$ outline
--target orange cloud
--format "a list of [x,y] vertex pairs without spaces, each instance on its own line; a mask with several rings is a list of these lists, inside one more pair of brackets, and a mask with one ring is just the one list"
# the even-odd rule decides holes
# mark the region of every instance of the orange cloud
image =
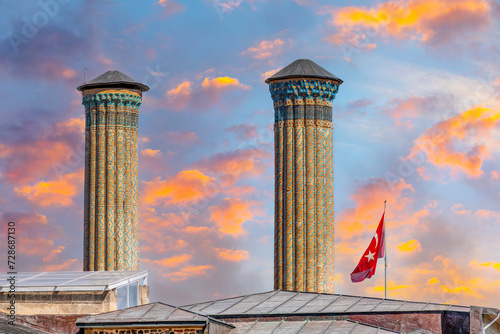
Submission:
[[383,201],[387,200],[391,215],[391,227],[407,224],[414,224],[421,216],[426,214],[426,211],[412,213],[414,215],[408,215],[405,211],[411,200],[407,195],[407,191],[413,191],[413,187],[402,179],[390,182],[377,178],[371,178],[370,180],[362,184],[356,189],[350,197],[355,203],[354,207],[345,209],[339,213],[336,228],[339,239],[350,238],[368,231],[375,231],[377,225],[383,211]]
[[285,43],[282,39],[277,39],[272,41],[268,41],[262,40],[257,46],[248,48],[248,49],[240,54],[245,55],[247,54],[250,55],[255,59],[259,59],[270,58],[271,56],[275,56],[281,53]]
[[234,87],[243,89],[247,89],[251,87],[240,83],[238,79],[229,77],[225,76],[227,77],[218,77],[214,78],[206,77],[200,86],[204,89],[224,89]]
[[461,204],[455,204],[452,208],[452,212],[459,215],[466,215],[471,213],[471,211],[469,210],[464,209],[463,205]]
[[230,184],[234,183],[239,178],[244,177],[254,177],[261,176],[264,170],[264,163],[270,161],[271,157],[270,153],[261,149],[238,149],[238,150],[222,153],[218,153],[208,158],[203,158],[195,164],[197,166],[202,170],[217,174],[221,174],[221,180],[223,183]]
[[[242,90],[247,90],[251,87],[242,83],[240,83],[238,79],[226,76],[222,76],[220,77],[205,77],[201,83],[195,85],[195,84],[189,81],[184,81],[172,89],[167,91],[165,94],[167,104],[175,110],[181,110],[187,108],[192,108],[196,110],[205,110],[218,104],[223,96],[235,91]],[[159,108],[164,108],[164,100],[157,100],[153,98],[149,98],[147,102],[152,104]]]
[[174,268],[179,266],[187,262],[192,259],[192,255],[186,254],[182,254],[180,255],[176,255],[169,258],[164,258],[160,260],[157,260],[143,259],[144,262],[152,264],[166,268]]
[[74,204],[73,197],[80,193],[83,183],[83,175],[84,177],[83,168],[78,171],[70,174],[66,174],[52,180],[46,181],[42,181],[32,186],[26,186],[14,187],[14,190],[17,195],[25,197],[31,202],[43,207],[52,206],[69,206]]
[[195,233],[206,232],[209,228],[205,226],[201,226],[197,227],[193,226],[187,226],[184,230],[185,232],[190,233]]
[[225,234],[236,236],[238,236],[246,233],[242,226],[245,222],[253,220],[256,214],[261,213],[255,207],[255,203],[251,201],[245,201],[238,199],[226,199],[218,206],[213,206],[209,207],[210,215],[210,220],[215,222],[219,228],[219,231]]
[[184,81],[175,88],[167,91],[166,95],[168,100],[170,104],[174,109],[179,110],[185,108],[189,102],[192,94],[192,83],[188,81]]
[[244,250],[236,250],[221,248],[215,248],[218,254],[218,257],[222,259],[227,261],[240,262],[240,261],[250,259],[250,257],[248,251]]
[[22,141],[9,144],[0,144],[0,157],[4,158],[5,163],[5,167],[3,171],[6,181],[13,183],[19,186],[32,182],[38,181],[42,178],[47,178],[47,175],[54,173],[58,175],[74,172],[75,169],[84,165],[84,138],[83,133],[84,123],[83,119],[69,119],[44,128],[39,128],[27,129],[31,132],[36,132],[37,141]]
[[261,80],[264,81],[268,78],[270,77],[282,69],[282,67],[278,67],[278,68],[268,71],[265,72],[261,74]]
[[208,275],[208,271],[210,270],[214,270],[214,267],[211,265],[202,265],[198,266],[189,266],[184,268],[179,271],[172,273],[168,273],[163,276],[170,278],[171,281],[182,281],[195,276],[204,276]]
[[141,155],[146,156],[144,157],[156,158],[161,156],[161,151],[159,150],[153,150],[148,148],[141,151]]
[[55,260],[58,257],[59,253],[60,255],[65,248],[66,247],[60,246],[58,248],[54,249],[51,250],[50,253],[43,257],[42,260],[45,262],[51,262]]
[[[490,155],[487,147],[482,144],[478,144],[478,141],[489,138],[491,130],[495,128],[500,122],[500,112],[494,112],[488,108],[476,107],[450,118],[437,124],[425,131],[425,133],[415,140],[415,145],[407,159],[411,159],[424,153],[429,163],[439,167],[448,167],[455,171],[463,171],[468,177],[477,178],[484,174],[481,168],[484,159],[488,159]],[[454,144],[460,144],[465,145],[474,138],[474,145],[466,152],[459,151]]]
[[493,211],[482,209],[478,210],[473,214],[475,215],[482,218],[493,218],[500,219],[500,213]]
[[67,259],[61,263],[55,264],[45,265],[39,266],[37,271],[48,272],[69,271],[81,270],[78,265],[77,259]]
[[208,185],[215,181],[215,179],[204,174],[197,170],[188,170],[179,172],[173,177],[162,180],[158,177],[153,181],[143,181],[143,192],[142,194],[143,202],[149,204],[155,204],[162,203],[165,205],[176,203],[193,202],[204,197]]
[[414,252],[420,252],[421,250],[421,244],[416,240],[413,239],[406,242],[401,242],[397,247],[400,251],[405,252],[409,252],[407,253]]
[[408,1],[389,1],[380,3],[371,8],[350,6],[321,12],[330,13],[332,17],[331,23],[336,29],[335,33],[327,37],[328,41],[335,44],[349,43],[357,48],[374,47],[373,39],[377,36],[389,36],[401,39],[413,39],[429,44],[445,43],[452,41],[458,36],[462,37],[470,33],[476,33],[484,29],[491,21],[490,17],[491,9],[490,4],[485,0],[412,0]]

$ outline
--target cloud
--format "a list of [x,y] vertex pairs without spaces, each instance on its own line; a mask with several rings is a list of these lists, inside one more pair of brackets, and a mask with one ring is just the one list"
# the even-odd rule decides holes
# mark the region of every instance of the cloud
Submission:
[[190,131],[178,131],[176,132],[165,132],[162,136],[167,142],[168,144],[172,144],[182,146],[186,146],[194,144],[199,142],[199,137],[194,132]]
[[152,158],[156,158],[161,156],[161,151],[159,150],[155,150],[147,148],[143,150],[142,149],[141,154],[142,156]]
[[413,239],[406,242],[401,242],[397,247],[400,251],[409,253],[412,252],[420,252],[421,250],[421,244],[416,240]]
[[229,13],[235,9],[239,7],[244,0],[214,0],[214,5],[215,5],[224,13]]
[[282,67],[278,67],[278,68],[271,70],[265,72],[261,74],[261,79],[264,83],[265,80],[273,75],[282,69]]
[[203,81],[201,85],[202,89],[215,91],[217,90],[221,90],[229,88],[234,88],[247,89],[251,87],[240,83],[238,79],[229,77],[225,77],[215,77],[217,78],[206,77]]
[[255,216],[261,214],[261,212],[254,201],[246,201],[238,199],[228,199],[223,200],[218,206],[213,206],[209,207],[210,215],[210,220],[216,223],[220,232],[227,235],[238,236],[246,234],[246,230],[242,227],[244,223],[254,220]]
[[69,206],[74,204],[73,198],[80,193],[82,189],[84,172],[82,168],[74,173],[66,174],[54,179],[47,181],[41,181],[34,185],[30,186],[28,185],[24,186],[14,187],[14,190],[17,195],[25,197],[31,202],[42,207],[57,206]]
[[228,261],[239,262],[243,260],[247,260],[251,258],[250,257],[248,251],[244,250],[236,250],[221,248],[215,248],[216,252],[218,253],[217,256],[221,259]]
[[178,204],[188,202],[193,202],[204,197],[208,186],[215,181],[215,179],[204,174],[198,170],[186,170],[178,173],[172,177],[163,180],[159,177],[152,181],[143,181],[143,188],[141,196],[143,202],[149,205],[161,204],[165,205],[174,204]]
[[451,209],[453,213],[460,215],[467,215],[471,213],[471,211],[469,210],[464,209],[463,205],[461,204],[455,204]]
[[208,271],[214,270],[214,267],[211,265],[205,265],[193,266],[193,265],[184,268],[176,272],[170,273],[165,274],[164,276],[170,278],[171,281],[182,281],[190,278],[196,276],[204,276],[208,275]]
[[73,172],[84,165],[84,137],[83,132],[84,124],[82,119],[68,119],[46,127],[30,122],[19,125],[13,125],[9,128],[3,129],[4,136],[0,136],[0,156],[4,159],[0,162],[6,181],[19,186],[34,182],[51,175],[61,176]]
[[184,9],[184,6],[183,6],[177,2],[172,0],[159,0],[154,4],[158,5],[163,8],[162,13],[162,17],[167,17],[177,13]]
[[342,210],[336,217],[338,229],[336,228],[339,239],[343,240],[358,236],[367,231],[371,233],[375,230],[382,214],[384,200],[387,200],[389,206],[391,211],[391,216],[396,218],[391,221],[391,227],[400,226],[406,224],[414,224],[418,219],[420,214],[425,214],[425,212],[416,212],[411,215],[407,213],[409,205],[413,200],[408,194],[414,191],[413,187],[403,179],[396,180],[391,182],[378,178],[373,178],[361,183],[352,193],[350,197],[354,202],[354,206]]
[[267,151],[260,149],[240,149],[222,153],[217,153],[207,158],[203,158],[194,164],[200,169],[207,172],[221,175],[221,181],[225,184],[232,184],[242,177],[256,177],[262,175],[266,163],[270,162],[271,156]]
[[55,263],[40,265],[36,268],[38,270],[36,271],[47,272],[52,272],[71,271],[75,271],[80,270],[79,262],[75,259],[68,259],[66,260],[65,260],[61,263]]
[[240,83],[238,79],[226,76],[219,77],[205,77],[201,83],[196,83],[186,80],[182,82],[175,87],[167,91],[165,94],[166,101],[162,100],[155,100],[152,98],[147,99],[155,106],[159,108],[163,108],[165,104],[177,111],[189,108],[200,110],[205,110],[219,104],[223,96],[229,95],[232,93],[243,90],[247,90],[251,88],[250,86]]
[[180,255],[175,255],[171,257],[158,260],[143,259],[143,261],[152,264],[156,266],[160,266],[163,268],[173,268],[178,267],[186,263],[192,259],[192,255],[186,254],[185,253]]
[[435,104],[432,97],[430,102],[426,97],[412,96],[406,99],[398,98],[390,100],[384,111],[384,112],[389,115],[393,118],[399,120],[402,118],[415,118],[419,117],[431,106]]
[[228,128],[226,128],[226,131],[233,133],[235,133],[237,138],[241,140],[248,140],[253,139],[258,137],[258,129],[256,125],[252,123],[243,123],[245,124],[234,125]]
[[321,10],[321,14],[331,14],[331,19],[330,23],[336,31],[325,38],[329,43],[340,45],[348,45],[357,50],[364,50],[368,51],[376,47],[375,41],[380,37],[393,37],[399,39],[416,40],[426,45],[437,46],[447,45],[458,40],[465,40],[470,36],[474,36],[486,29],[491,21],[491,6],[486,0],[411,0],[409,1],[390,1],[379,3],[373,7],[351,6]]
[[271,41],[262,40],[257,46],[251,47],[240,54],[243,55],[249,55],[255,59],[264,59],[269,58],[273,56],[277,56],[279,54],[283,51],[283,47],[285,43],[282,39],[276,39]]
[[174,88],[166,92],[167,98],[170,104],[174,109],[179,110],[183,109],[187,106],[190,101],[193,91],[192,87],[192,83],[188,81],[184,81]]
[[479,142],[489,139],[490,133],[500,123],[500,112],[494,112],[488,108],[478,107],[473,108],[439,123],[426,130],[424,134],[417,138],[409,156],[405,159],[419,158],[423,153],[428,163],[441,168],[449,168],[454,172],[459,171],[463,172],[470,178],[478,178],[484,174],[481,168],[484,160],[490,158],[489,147]]

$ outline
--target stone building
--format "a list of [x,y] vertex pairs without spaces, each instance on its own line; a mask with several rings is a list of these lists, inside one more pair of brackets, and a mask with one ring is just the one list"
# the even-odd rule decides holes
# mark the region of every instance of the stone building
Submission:
[[[96,272],[85,272],[44,272],[20,273],[16,274],[15,299],[15,316],[26,316],[42,314],[49,315],[85,315],[112,311],[149,303],[149,289],[147,285],[148,271]],[[0,274],[0,308],[3,312],[10,305],[8,274]]]

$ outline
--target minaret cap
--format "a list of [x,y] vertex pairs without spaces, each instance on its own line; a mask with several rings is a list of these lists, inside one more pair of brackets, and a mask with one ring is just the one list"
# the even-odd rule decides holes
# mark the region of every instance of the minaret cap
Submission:
[[343,81],[314,62],[308,59],[298,59],[265,80],[265,83],[269,83],[272,81],[289,78],[314,78],[329,79],[338,82],[340,85]]
[[116,70],[108,71],[92,80],[76,88],[80,91],[83,91],[88,89],[99,88],[129,88],[138,90],[142,92],[148,91],[149,87],[134,80],[128,76]]

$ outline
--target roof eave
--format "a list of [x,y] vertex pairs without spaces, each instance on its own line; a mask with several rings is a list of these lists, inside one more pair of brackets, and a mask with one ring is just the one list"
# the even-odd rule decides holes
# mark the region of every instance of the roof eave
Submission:
[[136,83],[120,81],[118,82],[106,83],[102,83],[84,84],[77,87],[77,90],[82,91],[82,92],[89,89],[102,88],[130,88],[138,90],[142,92],[146,92],[150,89],[149,87],[143,84],[139,83]]
[[334,78],[326,76],[310,75],[287,75],[289,76],[284,76],[275,78],[271,77],[265,80],[265,83],[268,84],[273,81],[296,78],[299,79],[303,79],[307,78],[308,79],[312,78],[315,79],[324,79],[338,82],[339,85],[343,83],[343,80],[342,80],[338,78]]

